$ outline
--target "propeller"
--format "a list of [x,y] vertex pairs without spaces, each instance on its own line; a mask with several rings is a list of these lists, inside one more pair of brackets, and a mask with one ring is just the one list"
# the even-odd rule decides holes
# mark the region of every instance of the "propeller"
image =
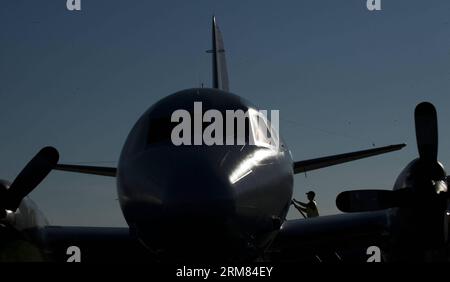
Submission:
[[58,151],[52,147],[45,147],[38,152],[28,163],[18,175],[9,187],[9,189],[5,183],[0,183],[0,217],[7,215],[5,210],[16,211],[22,200],[25,197],[34,189],[35,189],[57,164],[59,157]]
[[[420,168],[412,173],[424,173],[425,184],[420,187],[404,187],[400,189],[392,191],[388,190],[360,190],[346,191],[339,194],[336,199],[336,204],[339,210],[346,212],[356,212],[373,211],[397,207],[411,207],[416,202],[427,200],[422,198],[433,194],[423,190],[433,186],[435,194],[444,194],[448,198],[446,177],[442,166],[437,162],[438,146],[438,129],[437,116],[435,108],[430,102],[422,102],[416,106],[414,115],[416,136],[419,158],[412,163],[418,163]],[[432,201],[431,197],[428,202]]]
[[[412,261],[418,256],[426,260],[446,260],[446,246],[450,238],[448,233],[449,221],[448,206],[450,195],[447,187],[450,179],[446,174],[444,168],[437,160],[438,150],[438,131],[437,116],[435,108],[431,103],[423,102],[416,106],[414,116],[417,145],[419,157],[408,164],[399,176],[393,190],[362,190],[346,191],[339,194],[336,199],[337,208],[344,212],[361,212],[382,210],[392,208],[399,208],[389,213],[390,247],[390,251],[393,259]],[[413,243],[414,249],[410,248]]]

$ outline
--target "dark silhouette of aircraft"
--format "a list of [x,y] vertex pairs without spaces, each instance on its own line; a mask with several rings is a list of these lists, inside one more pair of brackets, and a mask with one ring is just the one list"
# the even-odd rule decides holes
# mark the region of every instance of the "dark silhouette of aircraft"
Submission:
[[[12,259],[25,260],[67,260],[74,246],[79,249],[82,261],[140,261],[144,260],[171,261],[250,261],[265,259],[277,260],[276,250],[283,246],[295,250],[298,241],[311,246],[320,241],[320,236],[305,238],[297,233],[324,230],[323,237],[336,235],[326,230],[339,225],[355,223],[352,216],[325,217],[318,223],[313,220],[308,224],[304,221],[285,221],[292,198],[294,174],[305,172],[398,150],[406,145],[401,144],[294,162],[285,142],[280,138],[280,146],[274,147],[267,143],[223,146],[216,145],[176,146],[171,143],[171,115],[175,110],[182,109],[192,113],[194,102],[201,102],[205,111],[213,109],[222,113],[228,110],[257,110],[255,106],[241,97],[230,93],[222,36],[214,18],[212,35],[213,87],[182,90],[164,98],[152,106],[141,116],[132,129],[123,147],[117,167],[58,164],[58,151],[51,147],[43,148],[27,165],[11,184],[3,180],[0,186],[0,210],[2,214],[0,234],[7,234],[0,246],[0,252],[11,254]],[[27,196],[53,169],[57,170],[113,177],[117,179],[118,199],[129,228],[70,227],[50,226],[37,208]],[[268,121],[261,125],[272,134],[276,134]],[[317,256],[313,251],[302,253],[306,260]],[[11,249],[12,241],[22,246],[19,250]],[[257,125],[250,123],[252,130]]]

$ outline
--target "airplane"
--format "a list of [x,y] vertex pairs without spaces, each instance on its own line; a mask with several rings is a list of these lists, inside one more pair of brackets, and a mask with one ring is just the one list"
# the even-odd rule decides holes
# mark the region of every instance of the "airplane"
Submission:
[[[406,145],[400,144],[299,161],[294,161],[288,147],[280,136],[278,147],[268,146],[263,139],[258,145],[252,145],[247,142],[243,145],[211,146],[176,146],[171,143],[171,113],[180,108],[192,113],[194,102],[201,102],[205,110],[215,109],[222,113],[228,110],[257,111],[257,106],[230,92],[222,35],[214,17],[212,23],[212,88],[196,88],[179,91],[162,99],[149,108],[138,120],[131,130],[122,149],[117,167],[112,167],[60,164],[58,151],[52,147],[45,147],[29,162],[12,183],[5,181],[0,182],[0,208],[1,214],[0,237],[0,258],[14,260],[34,260],[99,262],[112,261],[138,262],[147,261],[215,261],[236,262],[264,260],[272,247],[305,240],[295,237],[298,231],[315,230],[354,222],[354,216],[342,215],[327,217],[326,223],[317,225],[313,219],[308,226],[309,220],[297,221],[287,221],[286,217],[292,200],[294,175],[398,150]],[[52,226],[27,195],[53,170],[116,177],[118,199],[128,226],[123,228]],[[258,125],[250,122],[245,125],[253,130],[258,126],[275,134],[269,122]],[[74,259],[70,255],[76,252],[81,253],[81,258]]]

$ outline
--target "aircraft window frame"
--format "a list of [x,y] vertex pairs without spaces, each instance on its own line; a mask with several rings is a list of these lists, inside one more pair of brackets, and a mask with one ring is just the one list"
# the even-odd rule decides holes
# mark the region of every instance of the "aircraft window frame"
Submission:
[[[258,111],[254,109],[249,109],[249,113],[250,121],[252,129],[252,134],[253,140],[255,145],[268,148],[276,148],[280,140],[278,135],[275,129],[271,126],[270,122],[267,117],[263,112]],[[264,130],[268,134],[263,133]]]

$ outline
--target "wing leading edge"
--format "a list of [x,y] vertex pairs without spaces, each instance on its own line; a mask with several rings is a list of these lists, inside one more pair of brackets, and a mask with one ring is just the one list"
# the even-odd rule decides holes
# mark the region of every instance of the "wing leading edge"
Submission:
[[373,156],[390,152],[399,150],[406,146],[406,144],[397,144],[388,146],[371,149],[341,154],[312,159],[294,162],[294,174],[301,173],[326,167],[344,163],[356,160]]
[[115,177],[117,172],[117,169],[113,167],[88,166],[80,165],[75,165],[59,164],[53,169],[56,170],[74,172],[80,173],[97,175]]

